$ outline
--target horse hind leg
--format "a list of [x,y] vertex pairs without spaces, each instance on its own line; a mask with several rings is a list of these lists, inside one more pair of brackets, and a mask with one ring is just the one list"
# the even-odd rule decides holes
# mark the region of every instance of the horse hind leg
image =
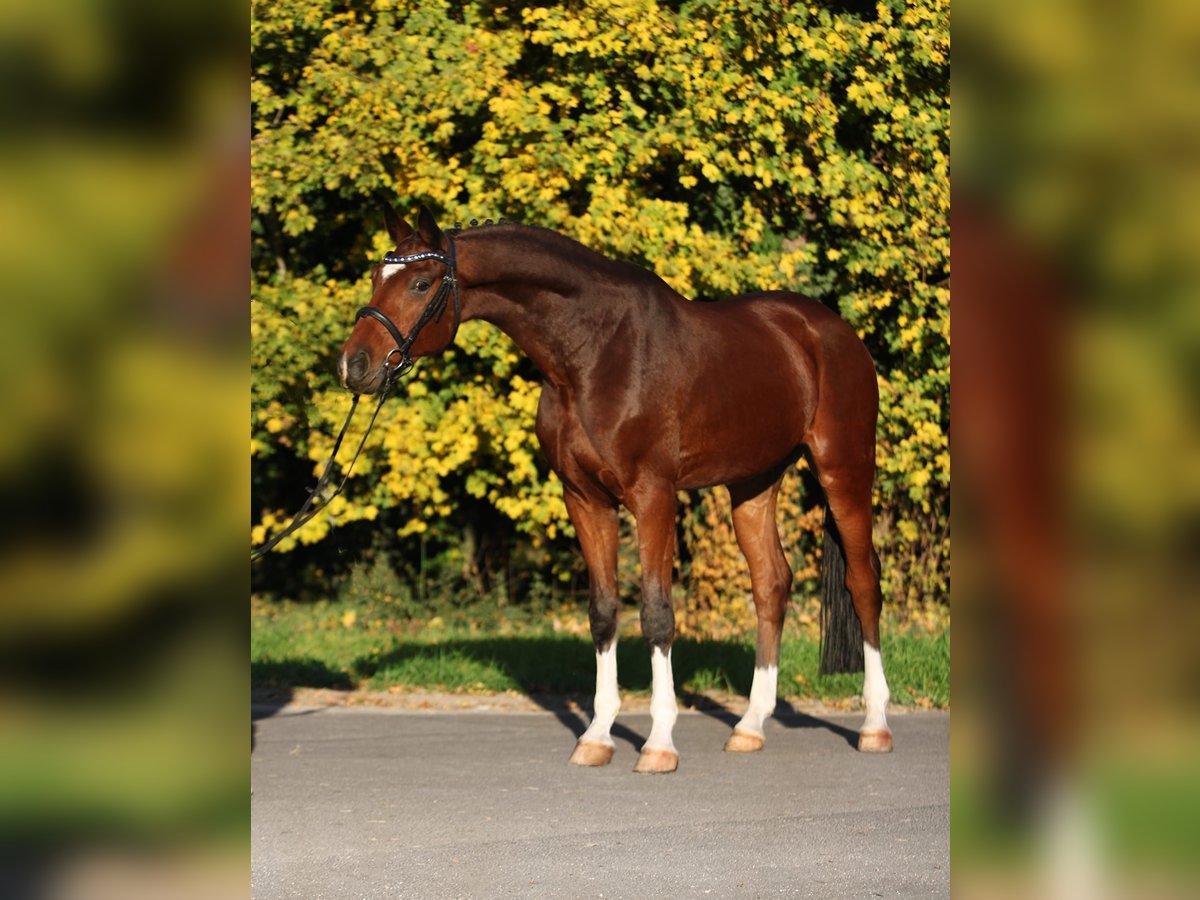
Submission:
[[764,722],[773,714],[776,704],[781,634],[792,581],[792,574],[780,541],[776,519],[776,503],[780,482],[778,477],[764,488],[760,484],[731,486],[729,490],[733,506],[732,518],[739,547],[749,566],[757,621],[756,654],[754,674],[747,710],[726,742],[724,750],[731,752],[750,752],[760,750],[765,742]]
[[846,568],[845,582],[862,630],[864,662],[863,694],[865,718],[859,734],[858,749],[864,752],[891,752],[892,736],[886,718],[886,708],[890,695],[884,672],[879,637],[879,623],[882,601],[879,580],[879,562],[872,543],[871,471],[848,473],[834,464],[823,467],[817,459],[819,477],[840,536]]
[[603,504],[589,504],[569,493],[566,497],[566,504],[580,542],[589,571],[589,616],[596,657],[596,686],[592,721],[578,741],[570,758],[570,764],[582,766],[602,766],[611,762],[615,749],[611,729],[621,706],[617,677],[616,649],[618,608],[619,604],[616,579],[618,532],[617,508]]

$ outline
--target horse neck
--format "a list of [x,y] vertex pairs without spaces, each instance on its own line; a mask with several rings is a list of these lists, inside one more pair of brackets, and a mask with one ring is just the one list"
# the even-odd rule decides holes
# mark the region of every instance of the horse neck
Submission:
[[562,236],[520,226],[503,225],[463,233],[458,240],[458,264],[463,294],[463,318],[486,320],[508,334],[552,383],[570,384],[601,350],[628,307],[628,292],[605,290],[616,264]]

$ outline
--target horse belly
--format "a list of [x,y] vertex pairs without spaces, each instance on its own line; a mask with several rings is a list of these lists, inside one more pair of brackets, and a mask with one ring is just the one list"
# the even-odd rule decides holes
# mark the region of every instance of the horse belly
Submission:
[[809,406],[802,397],[774,392],[745,393],[737,402],[728,404],[704,403],[684,420],[680,438],[679,488],[690,489],[738,482],[769,472],[798,458],[810,417]]

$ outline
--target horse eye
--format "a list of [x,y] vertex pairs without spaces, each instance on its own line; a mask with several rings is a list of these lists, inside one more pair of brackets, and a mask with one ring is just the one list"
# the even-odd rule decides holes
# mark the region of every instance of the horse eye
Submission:
[[416,292],[423,293],[428,291],[430,287],[430,283],[424,280],[419,280],[413,283],[413,288]]

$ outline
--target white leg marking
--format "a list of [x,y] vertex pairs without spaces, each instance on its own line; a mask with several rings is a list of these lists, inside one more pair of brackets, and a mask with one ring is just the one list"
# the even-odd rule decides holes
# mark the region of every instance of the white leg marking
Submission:
[[1032,895],[1046,897],[1074,897],[1101,900],[1117,894],[1108,888],[1112,882],[1106,866],[1098,830],[1095,824],[1097,816],[1078,784],[1070,782],[1058,782],[1050,786],[1046,796],[1041,797],[1042,819],[1037,825],[1042,839],[1041,892]]
[[650,707],[652,718],[652,729],[643,749],[665,749],[674,752],[672,733],[677,716],[677,704],[673,684],[670,649],[664,654],[659,646],[651,649],[652,681],[652,695]]
[[380,277],[381,281],[385,281],[398,272],[406,267],[406,265],[401,263],[384,264],[380,271]]
[[616,636],[606,650],[596,652],[596,689],[594,703],[594,717],[586,732],[581,736],[580,741],[598,743],[607,746],[614,746],[610,733],[613,724],[620,708],[620,700],[617,676]]
[[756,667],[749,699],[749,704],[745,714],[736,726],[734,730],[764,737],[764,721],[773,714],[777,700],[777,687],[778,673],[777,666],[772,664],[764,667]]
[[880,651],[864,641],[864,682],[863,695],[866,715],[862,731],[887,730],[886,709],[890,694],[886,681]]

